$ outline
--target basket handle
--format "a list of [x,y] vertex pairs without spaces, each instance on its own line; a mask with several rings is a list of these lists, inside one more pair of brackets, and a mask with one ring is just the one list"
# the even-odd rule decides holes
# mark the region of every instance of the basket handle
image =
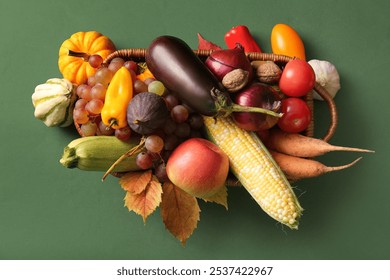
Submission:
[[[325,141],[329,141],[335,133],[337,127],[338,121],[338,116],[335,103],[332,97],[326,89],[319,84],[315,83],[314,89],[324,100],[326,102],[329,109],[330,117],[330,124],[326,134],[321,138]],[[130,58],[140,62],[145,60],[146,50],[145,48],[131,48],[127,49],[120,49],[115,51],[107,56],[103,63],[108,64],[114,57]],[[296,59],[292,57],[270,53],[246,52],[247,57],[251,61],[256,60],[271,61],[285,64],[291,60]],[[214,50],[194,50],[194,52],[197,56],[205,58],[211,54]],[[310,130],[306,133],[312,136],[313,132],[313,120],[312,125],[307,129]],[[307,102],[313,102],[311,95],[307,97]]]

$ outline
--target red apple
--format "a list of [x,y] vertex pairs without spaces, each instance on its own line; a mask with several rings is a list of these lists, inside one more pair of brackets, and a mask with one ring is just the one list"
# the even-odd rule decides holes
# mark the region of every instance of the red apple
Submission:
[[215,194],[224,186],[229,170],[229,160],[227,155],[217,146],[213,143],[205,139],[199,138],[191,138],[179,145],[173,152],[167,161],[166,168],[167,175],[171,182],[191,195],[202,198],[210,197]]

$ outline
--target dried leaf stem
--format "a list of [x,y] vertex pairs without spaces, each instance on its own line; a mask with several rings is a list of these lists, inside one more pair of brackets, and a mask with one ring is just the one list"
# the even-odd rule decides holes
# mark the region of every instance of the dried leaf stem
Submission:
[[104,181],[107,176],[112,172],[117,165],[127,157],[129,157],[135,154],[136,153],[141,152],[144,148],[144,146],[146,138],[144,137],[142,137],[139,144],[131,149],[116,160],[105,173],[102,178],[102,181]]

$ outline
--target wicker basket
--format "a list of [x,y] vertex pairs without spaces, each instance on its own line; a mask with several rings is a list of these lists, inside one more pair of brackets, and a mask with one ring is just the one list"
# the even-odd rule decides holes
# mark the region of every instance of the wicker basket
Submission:
[[[326,134],[321,138],[326,141],[329,141],[334,134],[337,126],[337,113],[336,106],[333,99],[327,91],[323,87],[316,83],[314,89],[324,100],[327,104],[329,109],[330,117],[330,124]],[[108,64],[113,59],[117,57],[121,57],[125,59],[131,59],[137,62],[144,62],[145,60],[146,49],[142,48],[132,48],[130,49],[121,49],[116,51],[112,53],[105,59],[104,64]],[[276,63],[284,65],[289,61],[294,59],[294,58],[282,55],[273,54],[267,53],[247,52],[246,55],[250,61],[258,60],[267,61],[272,61]],[[309,107],[311,111],[312,115],[311,122],[306,130],[304,134],[308,136],[314,136],[314,108],[313,95],[309,93],[305,98],[305,100]],[[194,52],[197,56],[203,60],[207,58],[214,50],[194,50]],[[79,134],[83,136],[79,125],[75,123],[76,128]]]

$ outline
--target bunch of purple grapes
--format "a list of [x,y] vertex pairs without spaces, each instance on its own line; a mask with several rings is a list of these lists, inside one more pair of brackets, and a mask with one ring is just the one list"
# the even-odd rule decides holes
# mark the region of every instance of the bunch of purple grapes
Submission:
[[100,113],[103,107],[107,88],[116,71],[123,66],[127,68],[131,74],[133,82],[133,87],[134,95],[143,92],[151,92],[159,95],[163,97],[170,112],[170,114],[165,121],[164,125],[149,135],[145,135],[146,138],[144,151],[137,155],[136,163],[142,169],[148,169],[154,167],[156,176],[162,181],[166,177],[165,168],[165,163],[172,151],[181,143],[187,139],[194,137],[202,137],[201,133],[203,126],[203,120],[201,115],[193,111],[179,100],[173,93],[169,92],[162,83],[154,78],[148,78],[144,80],[138,79],[137,76],[145,65],[141,65],[132,60],[126,60],[120,57],[113,58],[108,65],[101,64],[103,61],[99,55],[93,55],[88,59],[91,66],[97,68],[95,75],[89,77],[86,83],[78,86],[76,92],[78,96],[73,113],[73,119],[80,127],[81,132],[83,136],[103,135],[114,136],[123,141],[127,141],[134,133],[129,126],[119,129],[114,129],[108,126],[101,121]]

